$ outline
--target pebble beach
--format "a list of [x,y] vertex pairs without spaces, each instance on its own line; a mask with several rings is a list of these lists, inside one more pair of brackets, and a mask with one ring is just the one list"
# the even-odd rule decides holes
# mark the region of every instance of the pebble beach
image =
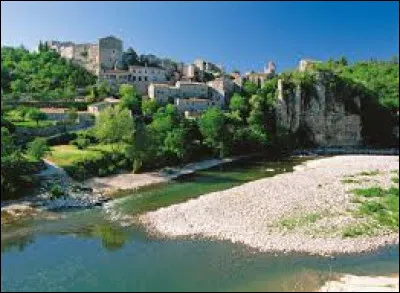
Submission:
[[[340,234],[341,228],[364,221],[349,214],[354,207],[349,191],[356,187],[380,186],[386,188],[394,185],[391,179],[394,172],[399,169],[399,156],[342,155],[308,161],[296,167],[294,172],[254,181],[226,190],[207,194],[195,199],[147,213],[140,217],[140,221],[147,226],[148,230],[158,235],[166,237],[178,237],[191,236],[227,240],[264,251],[277,252],[297,252],[321,255],[328,255],[366,252],[389,244],[399,244],[399,233],[382,230],[376,235],[361,236],[352,238],[345,238]],[[343,177],[373,170],[378,174],[358,184],[343,184]],[[281,226],[284,220],[307,218],[308,215],[317,215],[313,222],[290,229]]]

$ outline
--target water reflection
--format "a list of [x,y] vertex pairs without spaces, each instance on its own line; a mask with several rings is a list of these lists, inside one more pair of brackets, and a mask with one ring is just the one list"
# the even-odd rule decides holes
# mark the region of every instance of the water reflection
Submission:
[[109,251],[115,251],[122,248],[128,239],[127,231],[124,231],[122,227],[113,224],[107,223],[102,223],[100,224],[95,224],[90,226],[84,227],[80,230],[73,233],[78,236],[85,238],[100,238],[103,248]]
[[[66,220],[58,220],[58,223],[44,223],[43,226],[36,226],[33,222],[29,223],[25,223],[23,227],[20,225],[17,227],[5,229],[2,231],[1,244],[1,253],[13,250],[22,251],[35,242],[35,237],[48,235],[72,235],[83,238],[92,238],[100,240],[103,248],[109,251],[115,251],[122,248],[128,239],[128,232],[124,230],[124,228],[116,224],[105,221],[97,223],[75,223],[71,225],[68,225],[70,221]],[[64,222],[63,225],[59,222]]]

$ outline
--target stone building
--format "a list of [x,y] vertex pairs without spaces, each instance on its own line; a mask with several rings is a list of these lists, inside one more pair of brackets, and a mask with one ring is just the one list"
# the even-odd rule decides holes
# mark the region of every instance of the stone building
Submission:
[[173,86],[166,84],[155,83],[151,83],[148,88],[148,97],[156,102],[161,105],[164,105],[168,103],[173,103],[175,98],[178,96],[179,89],[175,86]]
[[157,83],[168,84],[167,73],[165,69],[158,67],[138,66],[134,66],[129,66],[129,70],[119,70],[117,69],[107,70],[103,72],[99,75],[99,80],[105,80],[111,84],[115,86],[122,84],[131,84],[135,86],[135,87],[141,95],[148,95],[148,88],[151,83]]
[[203,83],[193,82],[179,81],[173,86],[162,84],[151,83],[148,88],[148,94],[149,98],[154,100],[161,105],[174,102],[175,98],[209,98],[209,88],[207,84]]
[[201,70],[193,64],[185,64],[181,62],[177,64],[177,69],[178,76],[176,80],[196,82],[200,82],[204,81],[204,71]]
[[211,107],[215,106],[223,109],[229,102],[229,100],[233,93],[239,89],[232,79],[228,78],[219,78],[207,83],[191,82],[180,81],[176,82],[175,86],[171,86],[164,84],[157,84],[153,83],[149,85],[148,92],[149,98],[154,100],[159,104],[164,105],[168,103],[174,103],[180,112],[188,112],[190,116],[194,117],[196,112],[201,112]]
[[111,106],[112,106],[112,104],[104,101],[103,102],[93,103],[95,104],[88,105],[88,113],[90,113],[96,116],[98,116],[100,112]]
[[201,71],[205,72],[209,72],[222,73],[223,70],[222,67],[208,61],[206,61],[202,59],[196,59],[193,64],[194,64],[196,68],[197,68]]
[[301,59],[299,63],[298,71],[303,72],[309,69],[312,69],[314,64],[321,63],[321,61],[309,59]]
[[53,41],[48,41],[46,42],[49,47],[57,52],[63,57],[71,60],[75,63],[81,65],[94,74],[98,75],[105,70],[113,69],[116,63],[122,56],[123,48],[123,44],[121,40],[113,36],[107,36],[109,37],[100,38],[97,43],[92,44],[90,43],[76,44],[70,41],[65,42]]
[[209,107],[216,106],[216,104],[213,100],[205,98],[198,98],[192,97],[194,98],[177,98],[173,101],[178,111],[182,113],[182,112],[195,113],[202,112],[208,109]]
[[274,76],[275,76],[275,72],[276,68],[275,63],[271,62],[267,63],[269,65],[264,68],[264,72],[249,72],[244,76],[244,80],[246,80],[250,81],[254,83],[260,87],[262,87],[266,81]]
[[222,108],[226,105],[229,105],[230,97],[234,94],[232,93],[236,92],[240,91],[241,87],[238,83],[237,84],[238,79],[233,80],[229,78],[223,77],[221,77],[207,83],[209,87],[209,97],[213,100]]

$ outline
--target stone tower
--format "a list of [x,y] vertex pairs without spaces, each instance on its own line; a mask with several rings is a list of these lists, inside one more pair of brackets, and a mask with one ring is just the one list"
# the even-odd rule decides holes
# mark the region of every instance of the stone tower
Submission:
[[271,61],[269,61],[268,64],[269,65],[264,68],[264,73],[269,74],[274,74],[276,69],[275,63]]
[[121,40],[113,36],[107,36],[109,37],[100,38],[99,41],[99,63],[101,67],[100,69],[105,70],[115,69],[114,68],[118,60],[120,60],[123,52],[123,45]]

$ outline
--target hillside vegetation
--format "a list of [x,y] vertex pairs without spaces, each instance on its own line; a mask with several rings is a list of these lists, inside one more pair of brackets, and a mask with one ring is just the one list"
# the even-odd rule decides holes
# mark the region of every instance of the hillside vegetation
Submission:
[[39,52],[30,52],[24,48],[1,47],[1,86],[3,94],[16,98],[23,96],[30,96],[39,100],[62,99],[74,98],[76,95],[76,89],[83,88],[96,82],[96,77],[85,69],[65,59],[60,57],[58,53],[47,50],[43,50]]

